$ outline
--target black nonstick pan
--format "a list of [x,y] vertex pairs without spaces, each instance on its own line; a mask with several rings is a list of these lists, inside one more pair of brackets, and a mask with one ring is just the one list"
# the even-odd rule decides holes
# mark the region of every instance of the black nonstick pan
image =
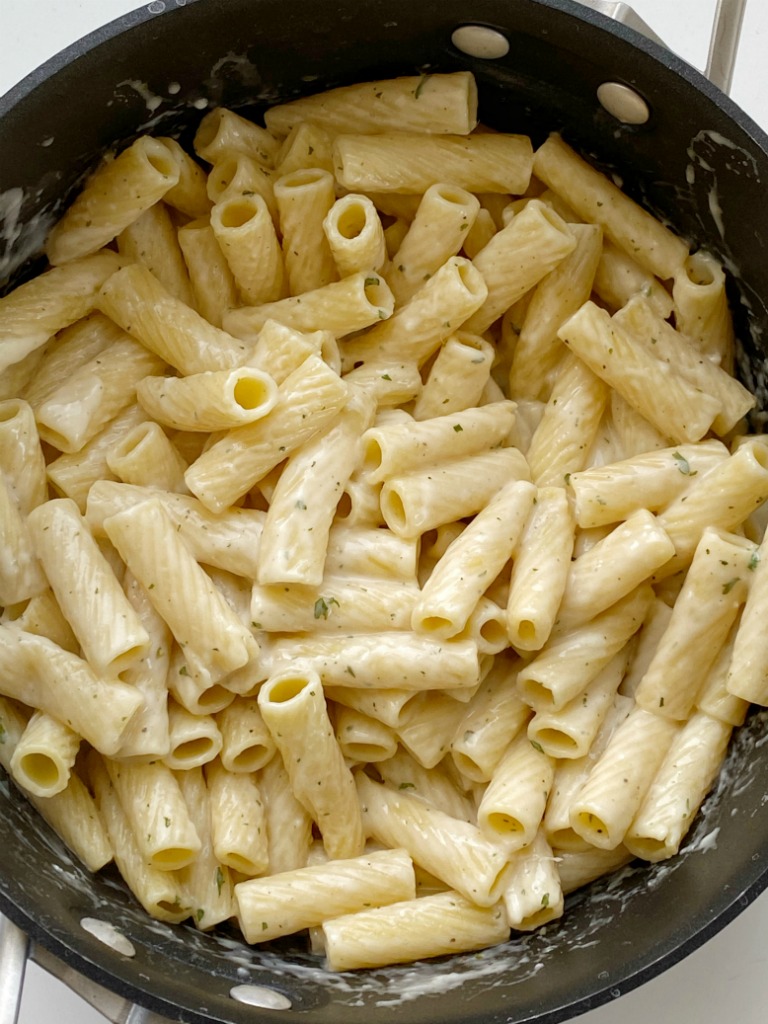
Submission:
[[[763,404],[768,317],[768,211],[763,196],[768,174],[768,138],[737,107],[687,65],[629,28],[566,0],[443,0],[439,5],[387,0],[189,0],[145,6],[69,49],[0,100],[0,286],[14,284],[41,267],[37,254],[45,232],[103,149],[148,130],[188,139],[203,110],[220,103],[252,116],[279,100],[345,83],[406,73],[471,69],[479,80],[482,120],[495,128],[531,134],[537,142],[556,129],[584,155],[621,180],[628,192],[690,239],[714,251],[727,264],[741,350],[740,373]],[[656,866],[633,866],[572,896],[563,921],[484,953],[359,974],[330,975],[295,942],[250,949],[229,932],[200,936],[193,928],[150,921],[108,871],[94,878],[77,865],[6,779],[0,779],[0,910],[44,948],[81,974],[166,1018],[191,1024],[286,1021],[293,1015],[310,1024],[341,1024],[390,1018],[411,1024],[519,1024],[529,1021],[552,1024],[619,996],[682,958],[725,925],[768,884],[768,819],[762,806],[768,787],[768,759],[763,742],[768,714],[757,712],[738,734],[716,790],[707,801],[679,857]],[[647,104],[648,118],[643,124],[623,124],[595,98],[604,83],[627,85]],[[456,45],[455,31],[468,25],[491,29],[508,47],[504,55],[474,57]],[[85,919],[111,924],[127,943],[114,950],[82,925]]]

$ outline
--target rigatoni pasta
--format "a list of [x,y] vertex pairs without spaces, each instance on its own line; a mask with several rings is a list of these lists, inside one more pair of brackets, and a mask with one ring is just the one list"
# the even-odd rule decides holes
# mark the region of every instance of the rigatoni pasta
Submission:
[[[0,300],[0,739],[0,760],[85,864],[96,870],[113,858],[135,897],[154,916],[207,929],[234,918],[251,944],[308,929],[331,970],[354,969],[482,947],[560,917],[564,894],[636,856],[652,861],[675,854],[751,701],[768,702],[759,630],[765,603],[764,501],[768,495],[768,444],[746,431],[753,398],[732,376],[734,337],[719,264],[652,218],[554,136],[535,151],[527,136],[476,130],[475,79],[462,71],[354,85],[268,109],[264,128],[224,108],[202,118],[191,156],[174,140],[142,137],[94,174],[49,239],[50,269]],[[126,173],[135,187],[114,195],[114,177]]]

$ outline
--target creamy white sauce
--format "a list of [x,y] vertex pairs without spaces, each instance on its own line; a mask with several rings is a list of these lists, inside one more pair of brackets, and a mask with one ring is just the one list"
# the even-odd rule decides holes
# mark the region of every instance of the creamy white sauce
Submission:
[[86,917],[80,920],[81,927],[95,938],[120,954],[129,957],[136,956],[136,950],[133,944],[111,923],[94,918]]

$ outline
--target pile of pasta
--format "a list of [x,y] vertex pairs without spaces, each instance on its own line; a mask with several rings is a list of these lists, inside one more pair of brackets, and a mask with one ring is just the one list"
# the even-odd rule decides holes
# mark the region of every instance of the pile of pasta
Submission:
[[732,375],[734,339],[720,264],[673,234],[553,135],[535,151],[529,138],[480,128],[471,74],[408,77],[341,88],[267,109],[264,128],[224,108],[203,117],[190,156],[174,139],[143,137],[102,162],[48,236],[48,269],[0,299],[0,763],[75,853],[94,872],[113,861],[137,899],[153,917],[208,929],[232,919],[252,944],[305,930],[331,970],[372,967],[490,946],[560,917],[566,894],[637,857],[653,862],[676,854],[751,703],[768,703],[768,651],[761,621],[768,596],[764,503],[768,493],[768,442],[745,425],[755,399]]

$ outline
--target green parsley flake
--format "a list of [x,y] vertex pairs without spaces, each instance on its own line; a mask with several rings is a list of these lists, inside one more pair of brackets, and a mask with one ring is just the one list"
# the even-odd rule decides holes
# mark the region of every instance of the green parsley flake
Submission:
[[322,618],[327,620],[331,609],[331,605],[335,605],[339,608],[339,602],[334,598],[327,599],[321,596],[316,601],[314,607],[314,618],[317,620]]
[[688,476],[692,476],[697,475],[697,471],[692,470],[688,461],[680,452],[676,451],[672,456],[678,465],[677,467],[681,474]]

